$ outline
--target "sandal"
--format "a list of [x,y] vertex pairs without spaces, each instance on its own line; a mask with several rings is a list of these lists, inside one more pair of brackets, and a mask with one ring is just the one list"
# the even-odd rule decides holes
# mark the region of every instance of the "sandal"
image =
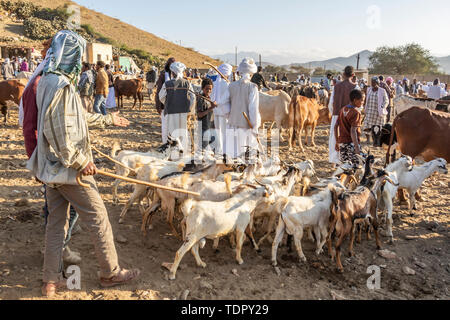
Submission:
[[44,296],[48,298],[53,298],[56,294],[58,289],[65,288],[67,284],[63,281],[56,283],[51,282],[47,283],[44,283],[41,290],[43,295]]
[[116,275],[111,278],[108,279],[104,278],[100,278],[100,285],[103,287],[111,287],[125,284],[134,280],[140,275],[140,271],[139,269],[135,269],[129,270],[121,269],[121,271]]

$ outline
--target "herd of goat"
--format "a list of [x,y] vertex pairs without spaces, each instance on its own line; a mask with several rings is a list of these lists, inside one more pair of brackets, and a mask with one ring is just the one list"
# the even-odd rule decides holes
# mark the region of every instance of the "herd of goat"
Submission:
[[[273,159],[259,155],[250,160],[246,154],[246,161],[227,161],[226,157],[218,161],[211,155],[204,155],[202,165],[196,165],[189,157],[176,161],[170,161],[172,155],[179,155],[182,148],[179,140],[170,138],[168,143],[157,149],[146,153],[123,151],[116,154],[118,148],[113,148],[112,157],[124,165],[116,165],[116,173],[123,176],[136,175],[137,179],[175,188],[198,192],[199,196],[193,196],[171,191],[135,185],[133,194],[121,212],[120,223],[124,221],[127,212],[136,201],[142,215],[142,233],[152,229],[152,219],[158,209],[167,214],[167,220],[175,236],[183,240],[182,245],[176,253],[174,262],[169,267],[171,280],[175,279],[177,269],[184,255],[191,250],[198,266],[203,268],[207,265],[200,258],[199,249],[204,247],[207,239],[214,240],[214,249],[218,247],[220,238],[228,235],[231,245],[236,251],[236,259],[239,265],[244,262],[240,253],[247,235],[256,251],[266,241],[272,242],[272,265],[277,266],[277,250],[286,233],[289,246],[293,240],[301,261],[306,261],[301,242],[305,231],[309,239],[316,242],[316,254],[321,255],[326,242],[331,259],[336,259],[338,271],[343,272],[340,254],[343,240],[350,235],[349,252],[353,256],[353,242],[358,232],[357,241],[361,241],[362,230],[366,230],[368,240],[374,232],[377,249],[381,247],[379,226],[383,225],[390,244],[393,240],[393,203],[399,189],[406,189],[409,194],[409,208],[411,216],[415,207],[415,195],[425,180],[436,172],[447,175],[446,160],[439,158],[419,166],[414,165],[411,157],[404,156],[383,169],[374,170],[379,160],[370,155],[360,160],[364,165],[360,169],[342,164],[330,178],[311,183],[316,174],[312,160],[288,164],[277,158]],[[120,180],[113,185],[113,199],[118,204],[117,191]],[[255,229],[264,234],[258,243],[254,237]],[[177,229],[173,221],[177,215],[181,221]],[[294,196],[298,190],[302,196]]]

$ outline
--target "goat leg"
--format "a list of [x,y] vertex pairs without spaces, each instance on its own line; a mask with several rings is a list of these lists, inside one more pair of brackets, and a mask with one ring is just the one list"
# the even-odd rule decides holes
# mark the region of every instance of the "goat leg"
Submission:
[[258,244],[256,242],[254,237],[252,228],[250,224],[249,225],[246,229],[245,233],[251,240],[252,244],[254,248],[257,252],[261,252],[260,251]]

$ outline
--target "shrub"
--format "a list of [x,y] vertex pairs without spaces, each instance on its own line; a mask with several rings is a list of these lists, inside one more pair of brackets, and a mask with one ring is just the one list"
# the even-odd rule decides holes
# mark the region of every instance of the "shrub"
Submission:
[[25,32],[26,36],[32,39],[37,40],[42,40],[47,39],[53,37],[54,34],[59,31],[57,28],[55,28],[51,21],[46,20],[32,17],[25,20],[24,23]]

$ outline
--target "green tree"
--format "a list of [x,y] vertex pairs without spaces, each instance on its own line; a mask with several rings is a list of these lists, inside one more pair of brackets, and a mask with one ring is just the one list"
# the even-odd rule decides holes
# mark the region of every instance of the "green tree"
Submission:
[[417,44],[413,43],[404,46],[394,47],[383,46],[377,49],[376,52],[371,55],[369,72],[372,74],[429,74],[438,73],[438,65],[435,60],[431,55],[429,51]]

